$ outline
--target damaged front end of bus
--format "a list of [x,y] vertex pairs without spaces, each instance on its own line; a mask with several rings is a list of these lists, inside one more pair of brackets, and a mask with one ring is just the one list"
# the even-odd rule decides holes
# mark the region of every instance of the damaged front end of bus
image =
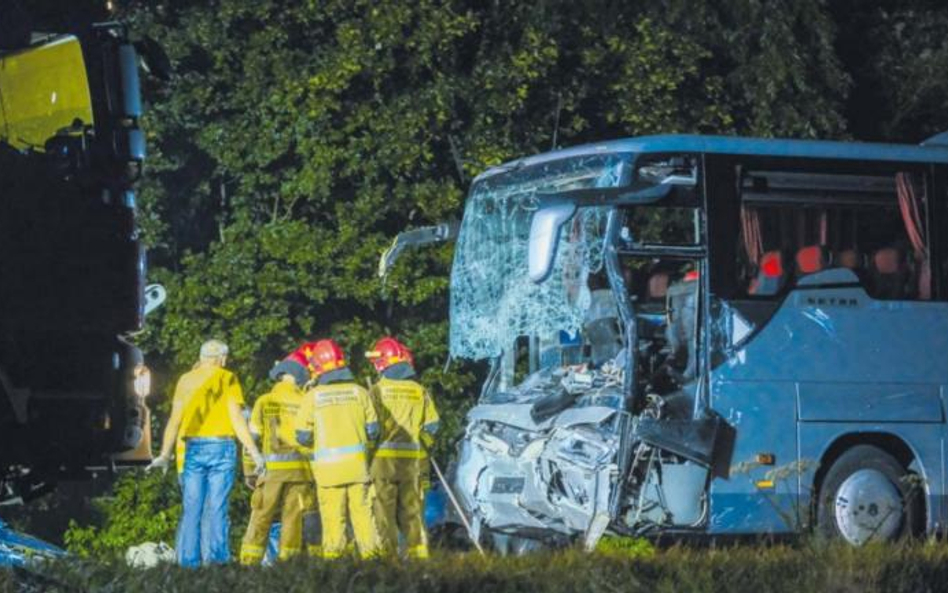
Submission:
[[707,486],[714,473],[726,472],[728,425],[707,406],[707,357],[713,341],[735,343],[751,330],[739,317],[715,310],[715,331],[706,331],[712,304],[703,285],[707,263],[699,160],[685,155],[651,156],[605,151],[523,161],[489,171],[474,181],[458,236],[451,282],[451,357],[491,361],[491,370],[471,411],[452,474],[452,484],[477,538],[493,542],[499,548],[517,553],[535,546],[580,540],[591,550],[604,533],[643,534],[659,530],[701,530],[707,522]]

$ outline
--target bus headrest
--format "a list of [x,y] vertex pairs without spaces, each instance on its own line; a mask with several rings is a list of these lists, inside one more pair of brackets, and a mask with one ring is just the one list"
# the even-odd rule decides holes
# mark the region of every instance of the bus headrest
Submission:
[[647,295],[649,299],[664,299],[667,293],[670,279],[669,274],[665,272],[656,272],[649,277],[647,288]]
[[873,267],[879,274],[896,274],[902,271],[902,257],[898,250],[894,248],[888,247],[879,250],[875,253],[872,260]]
[[765,253],[761,258],[759,264],[758,276],[752,281],[748,289],[749,294],[759,296],[772,296],[778,294],[783,287],[785,281],[784,262],[783,252],[776,250]]
[[781,278],[784,274],[783,257],[781,251],[771,251],[766,253],[761,257],[760,266],[760,273],[766,278],[774,279]]
[[838,252],[835,257],[835,261],[838,266],[852,270],[857,270],[863,267],[864,264],[862,256],[856,249],[850,248]]
[[798,274],[812,274],[821,271],[827,267],[829,262],[828,253],[824,247],[819,245],[813,245],[801,248],[796,255],[796,268]]

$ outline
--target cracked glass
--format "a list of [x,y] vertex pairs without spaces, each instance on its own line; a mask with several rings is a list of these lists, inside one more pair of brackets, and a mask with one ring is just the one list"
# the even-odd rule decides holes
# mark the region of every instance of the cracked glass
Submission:
[[519,336],[536,336],[542,339],[554,339],[559,335],[577,336],[591,302],[588,277],[602,269],[608,207],[583,207],[563,225],[551,274],[542,283],[530,281],[528,270],[529,233],[533,215],[543,203],[544,196],[577,189],[613,188],[627,182],[629,155],[609,154],[573,158],[492,175],[475,184],[467,203],[456,249],[451,283],[450,348],[451,356],[476,360],[496,357],[513,346]]

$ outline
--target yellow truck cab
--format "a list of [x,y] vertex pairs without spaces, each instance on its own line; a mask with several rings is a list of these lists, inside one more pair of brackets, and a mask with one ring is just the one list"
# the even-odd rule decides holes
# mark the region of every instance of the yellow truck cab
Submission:
[[91,93],[80,41],[73,35],[55,36],[45,43],[0,55],[0,100],[2,107],[0,114],[0,140],[14,148],[44,150],[46,141],[61,131],[94,124]]

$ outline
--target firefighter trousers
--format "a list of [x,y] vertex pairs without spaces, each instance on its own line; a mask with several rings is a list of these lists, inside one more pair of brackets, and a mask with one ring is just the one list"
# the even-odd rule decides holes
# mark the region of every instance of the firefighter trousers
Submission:
[[323,557],[328,559],[337,558],[344,553],[346,545],[346,524],[351,522],[352,532],[361,557],[366,558],[378,556],[378,537],[373,505],[374,491],[370,483],[354,483],[337,486],[325,487],[317,487],[318,501],[322,524],[322,547]]
[[375,508],[380,537],[380,548],[385,555],[395,555],[398,550],[398,532],[405,538],[407,557],[423,559],[428,557],[427,537],[423,521],[423,495],[420,476],[417,472],[407,472],[404,476],[397,479],[376,479],[375,483],[376,493]]
[[283,560],[293,557],[301,552],[303,544],[303,525],[304,515],[312,511],[315,506],[315,494],[312,482],[286,482],[264,478],[263,482],[257,485],[251,498],[251,514],[246,532],[241,545],[240,560],[242,564],[259,564],[263,558],[271,525],[280,513],[281,530],[279,545],[279,559]]

